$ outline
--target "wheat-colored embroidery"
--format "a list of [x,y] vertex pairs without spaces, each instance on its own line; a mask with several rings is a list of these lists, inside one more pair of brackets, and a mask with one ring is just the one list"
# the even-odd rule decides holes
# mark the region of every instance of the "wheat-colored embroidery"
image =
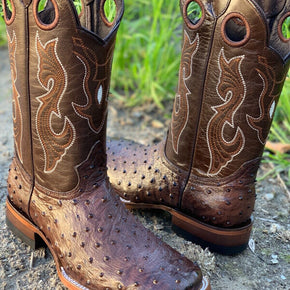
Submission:
[[187,82],[191,82],[192,74],[193,58],[198,50],[199,46],[199,37],[198,33],[192,42],[188,34],[185,30],[184,32],[184,43],[182,51],[182,59],[180,68],[179,77],[178,93],[175,98],[174,107],[172,114],[171,130],[173,150],[177,155],[179,150],[179,145],[181,136],[188,122],[189,116],[189,103],[188,99],[191,94],[191,92],[188,87]]
[[11,72],[12,85],[13,99],[12,101],[13,105],[13,113],[14,137],[15,149],[19,159],[23,164],[22,148],[23,128],[23,120],[21,108],[19,100],[20,100],[20,95],[18,91],[16,86],[17,76],[16,51],[17,51],[17,39],[15,31],[13,31],[13,34],[12,39],[8,33],[7,34],[8,44],[9,48],[9,52]]
[[[219,81],[216,88],[217,94],[223,102],[222,104],[213,106],[211,107],[214,113],[207,125],[207,140],[210,156],[210,162],[207,174],[209,176],[215,176],[243,150],[245,143],[245,137],[241,128],[235,125],[235,114],[245,100],[246,92],[246,85],[241,72],[241,65],[245,56],[238,56],[227,60],[224,54],[223,47],[219,53],[218,64],[220,71]],[[232,138],[229,136],[225,137],[224,131],[226,126],[228,126],[234,130],[234,135]]]
[[[60,60],[57,53],[57,49],[58,37],[47,42],[43,45],[37,31],[35,42],[36,50],[38,58],[38,67],[37,78],[39,83],[46,92],[37,98],[40,104],[37,111],[36,118],[36,127],[38,136],[43,149],[45,162],[44,167],[44,173],[52,173],[56,167],[68,150],[74,143],[76,136],[75,129],[72,123],[67,116],[63,116],[60,108],[60,104],[67,87],[67,73]],[[57,119],[64,124],[61,132],[56,132],[53,127],[52,122],[53,117]]]

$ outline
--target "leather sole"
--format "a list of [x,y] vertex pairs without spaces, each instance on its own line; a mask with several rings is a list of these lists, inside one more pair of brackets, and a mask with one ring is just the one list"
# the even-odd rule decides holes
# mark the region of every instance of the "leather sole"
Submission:
[[248,242],[249,240],[253,222],[252,218],[246,225],[238,228],[222,228],[209,225],[198,220],[170,207],[162,205],[156,204],[134,203],[121,198],[122,201],[128,209],[158,209],[163,210],[171,214],[172,218],[172,227],[175,232],[183,237],[200,245],[204,248],[208,247],[211,251],[227,255],[232,255],[240,253],[247,248]]
[[49,242],[45,237],[42,232],[18,211],[13,206],[7,198],[6,205],[6,223],[9,229],[18,237],[24,242],[29,245],[32,249],[36,249],[42,247],[47,246],[52,254],[55,262],[58,275],[62,283],[68,288],[72,290],[89,290],[89,289],[80,284],[76,281],[69,277],[66,273],[63,267],[61,267],[57,256],[54,252]]

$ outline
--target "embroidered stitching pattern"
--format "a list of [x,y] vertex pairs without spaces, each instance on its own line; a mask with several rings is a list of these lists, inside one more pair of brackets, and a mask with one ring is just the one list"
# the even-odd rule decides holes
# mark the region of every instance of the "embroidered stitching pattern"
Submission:
[[[218,64],[220,71],[219,81],[216,88],[217,94],[224,103],[220,105],[210,107],[215,113],[210,120],[207,126],[207,140],[210,156],[210,162],[207,174],[209,176],[215,176],[243,150],[245,143],[245,137],[240,127],[235,127],[234,118],[236,113],[244,101],[246,94],[246,85],[241,72],[241,65],[245,55],[235,57],[229,60],[225,58],[223,47],[219,55]],[[236,130],[234,137],[229,141],[225,136],[226,124],[231,128]]]
[[11,72],[12,86],[13,98],[12,102],[13,106],[13,122],[14,138],[15,148],[20,161],[23,163],[22,150],[21,143],[22,145],[23,130],[22,126],[23,126],[22,114],[20,105],[19,101],[20,97],[20,95],[16,87],[17,76],[17,72],[16,59],[15,57],[17,49],[17,40],[16,35],[14,30],[12,40],[8,32],[7,35],[8,42],[9,48],[9,52]]
[[[83,90],[86,97],[87,103],[83,105],[72,103],[72,105],[77,115],[82,118],[87,119],[90,129],[97,134],[101,131],[104,126],[106,120],[107,110],[107,100],[109,83],[108,76],[108,72],[110,68],[112,60],[113,52],[113,48],[112,46],[104,63],[100,64],[99,63],[97,56],[95,52],[85,46],[82,40],[77,38],[73,38],[75,48],[74,53],[79,60],[83,65],[85,70],[83,82]],[[92,92],[96,92],[93,96]],[[99,109],[99,113],[95,112]]]
[[[44,173],[52,173],[65,155],[67,151],[74,143],[76,136],[75,128],[67,116],[62,116],[60,108],[60,104],[67,87],[67,73],[60,60],[57,53],[57,49],[58,37],[49,41],[44,45],[41,42],[37,31],[35,42],[38,59],[38,69],[37,76],[39,83],[46,92],[46,93],[36,98],[40,103],[37,111],[36,120],[36,128],[39,139],[44,152],[45,161],[44,168]],[[52,123],[53,116],[63,121],[63,127],[60,133],[55,132]]]
[[[97,145],[100,144],[100,140],[99,140],[94,143],[86,157],[82,162],[75,166],[74,167],[75,172],[77,173],[77,177],[78,181],[76,185],[72,190],[66,191],[65,190],[65,196],[67,197],[71,195],[75,196],[76,193],[79,193],[80,177],[79,172],[78,172],[80,167],[86,163],[90,158],[91,160],[93,155],[94,156],[96,155],[93,153]],[[63,191],[55,191],[47,188],[36,182],[36,187],[40,190],[45,191],[49,190],[49,195],[55,197],[59,196],[59,195],[64,193]]]
[[259,98],[259,105],[260,115],[256,118],[247,114],[246,117],[248,125],[257,132],[257,136],[261,144],[265,145],[270,126],[276,106],[279,93],[274,95],[274,89],[277,83],[282,83],[280,82],[276,82],[276,76],[273,68],[268,65],[266,58],[258,56],[258,62],[262,65],[262,69],[255,68],[263,83],[263,88]]
[[173,149],[176,154],[178,154],[179,148],[180,138],[188,122],[189,116],[189,105],[188,98],[191,93],[187,85],[187,81],[191,79],[192,75],[193,58],[198,50],[199,46],[199,33],[192,42],[188,34],[184,29],[184,43],[182,51],[182,58],[179,76],[178,94],[176,94],[172,115],[171,130]]

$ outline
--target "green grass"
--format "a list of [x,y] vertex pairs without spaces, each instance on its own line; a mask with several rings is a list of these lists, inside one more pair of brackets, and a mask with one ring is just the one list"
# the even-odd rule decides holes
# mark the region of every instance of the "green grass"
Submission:
[[282,32],[285,38],[288,38],[286,39],[290,38],[290,16],[288,16],[285,20],[282,25]]
[[[6,32],[5,23],[2,17],[1,16],[0,18],[0,46],[2,46],[6,45],[7,40],[6,37]],[[2,16],[3,14],[3,8],[1,4],[0,9],[0,15]]]
[[0,47],[6,45],[7,42],[5,24],[3,18],[0,17]]
[[114,58],[114,66],[112,78],[112,83],[113,93],[119,97],[123,97],[128,105],[134,105],[153,100],[158,106],[162,107],[162,102],[172,99],[176,88],[178,69],[180,58],[179,54],[181,45],[180,41],[182,36],[181,31],[181,18],[177,1],[167,0],[150,1],[146,0],[127,0],[125,3],[125,14],[119,30]]
[[114,0],[107,0],[104,4],[104,11],[105,15],[109,22],[113,22],[114,18],[115,18],[117,12],[117,8],[115,3]]
[[[269,140],[275,142],[279,142],[285,144],[290,144],[290,83],[289,72],[288,76],[285,82],[281,96],[276,110],[274,119],[271,128],[269,136]],[[274,154],[268,151],[264,151],[264,162],[271,162],[274,166],[273,170],[267,174],[275,177],[277,174],[281,174],[285,176],[286,183],[289,188],[290,184],[290,153],[283,154],[279,153]]]
[[[125,14],[121,24],[117,38],[117,43],[114,58],[114,67],[112,75],[112,91],[115,97],[123,99],[126,105],[131,106],[154,101],[161,109],[166,101],[172,102],[176,88],[180,57],[182,30],[182,21],[179,8],[178,1],[166,0],[125,0]],[[270,141],[290,144],[290,80],[288,76],[285,83],[276,112],[269,136]],[[288,184],[290,187],[290,154],[276,154],[264,152],[265,162],[270,162],[275,165],[275,169],[270,174],[282,173],[288,176]],[[116,13],[113,0],[106,1],[105,10],[105,14],[110,22]],[[0,45],[6,44],[6,34],[4,22],[0,17]],[[283,34],[286,38],[290,38],[290,17],[287,17],[283,24]],[[200,10],[198,14],[198,7],[190,6],[189,9],[193,18],[200,18]],[[81,7],[80,0],[73,0],[79,13]],[[39,3],[44,6],[45,1]],[[2,11],[2,6],[0,6],[0,14]]]

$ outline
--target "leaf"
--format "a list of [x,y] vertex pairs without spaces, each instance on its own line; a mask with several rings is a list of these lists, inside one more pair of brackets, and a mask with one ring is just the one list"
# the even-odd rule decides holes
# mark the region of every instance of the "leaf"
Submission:
[[275,153],[279,153],[283,154],[289,151],[290,151],[290,144],[286,144],[282,143],[267,141],[265,146],[266,148],[267,149]]

